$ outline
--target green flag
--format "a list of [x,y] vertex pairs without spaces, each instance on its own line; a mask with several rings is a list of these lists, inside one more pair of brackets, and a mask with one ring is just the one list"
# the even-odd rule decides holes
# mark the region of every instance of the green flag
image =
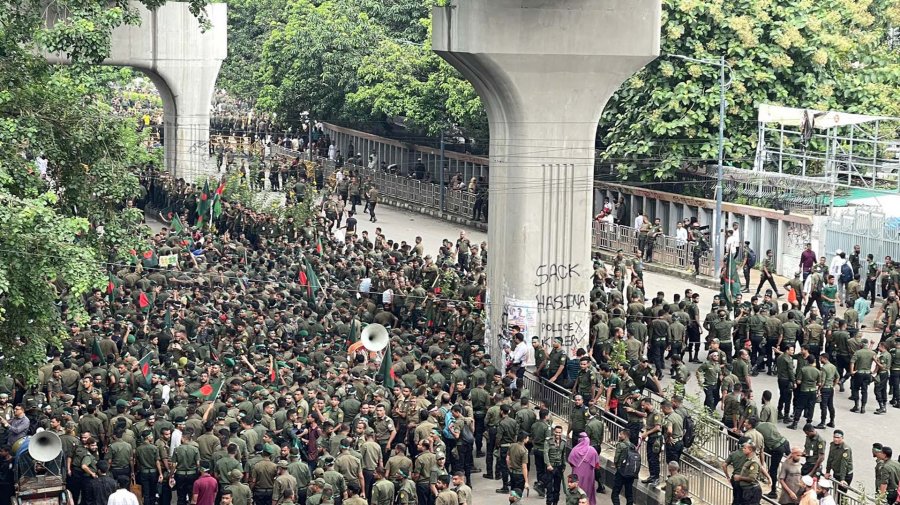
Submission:
[[202,191],[197,202],[196,212],[198,216],[198,225],[201,225],[208,220],[208,216],[212,202],[212,195],[210,189],[208,180],[206,180]]
[[143,377],[145,383],[149,385],[151,381],[151,369],[150,365],[152,358],[152,353],[147,353],[138,363],[139,367],[139,371]]
[[165,329],[169,329],[173,327],[173,322],[170,308],[167,308],[165,314],[163,328]]
[[106,361],[99,344],[98,340],[95,337],[92,342],[91,350],[90,355],[90,360],[98,359],[101,365],[105,365]]
[[203,401],[214,401],[218,396],[222,388],[224,381],[221,380],[214,383],[209,383],[205,384],[195,391],[191,393],[191,395],[199,398]]
[[173,230],[176,234],[180,234],[184,231],[184,227],[178,215],[175,215],[172,219],[170,225]]
[[108,282],[107,291],[109,302],[111,304],[113,303],[117,294],[119,286],[121,285],[121,281],[114,274],[110,273]]
[[305,283],[307,287],[307,294],[310,301],[314,301],[316,298],[318,293],[321,288],[321,285],[313,267],[308,259],[304,258],[305,266],[305,274],[301,271],[301,283],[304,283],[304,277],[305,279]]
[[737,297],[740,292],[740,283],[737,268],[738,261],[735,256],[730,253],[726,255],[726,270],[721,280],[722,295],[726,301],[729,308],[732,308]]
[[385,349],[385,355],[380,368],[376,375],[376,380],[380,377],[383,381],[384,386],[390,389],[394,387],[396,378],[394,370],[392,368],[392,354],[389,344]]

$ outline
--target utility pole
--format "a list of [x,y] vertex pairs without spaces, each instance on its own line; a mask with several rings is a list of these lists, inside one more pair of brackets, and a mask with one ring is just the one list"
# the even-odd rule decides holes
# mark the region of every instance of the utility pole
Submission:
[[445,176],[444,172],[445,154],[445,136],[444,131],[442,128],[440,142],[440,163],[439,167],[440,201],[440,206],[441,212],[445,212]]
[[720,70],[720,82],[719,127],[718,144],[718,160],[716,184],[716,202],[713,226],[712,225],[714,256],[714,275],[716,275],[721,265],[723,249],[721,239],[724,232],[723,226],[722,205],[724,170],[724,138],[726,102],[725,91],[730,83],[726,82],[725,75],[726,68],[731,70],[723,55],[717,60],[699,59],[682,55],[673,54],[667,56],[688,61],[713,66],[718,66]]
[[715,221],[716,225],[715,232],[715,273],[721,266],[722,246],[721,241],[723,225],[722,212],[723,184],[724,170],[723,166],[724,148],[725,111],[726,107],[725,88],[726,90],[725,71],[726,66],[724,54],[720,58],[720,101],[719,124],[718,153],[718,166],[717,173]]

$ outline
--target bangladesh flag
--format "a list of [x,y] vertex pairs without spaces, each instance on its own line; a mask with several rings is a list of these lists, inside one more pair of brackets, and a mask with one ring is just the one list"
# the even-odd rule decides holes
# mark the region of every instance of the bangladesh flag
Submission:
[[143,291],[139,293],[138,301],[138,305],[142,311],[147,309],[151,305],[150,301],[145,293]]
[[199,398],[203,401],[214,401],[218,397],[224,383],[225,382],[221,380],[214,383],[207,383],[203,385],[197,390],[191,393],[191,395]]
[[315,250],[318,255],[322,255],[323,249],[323,245],[321,239],[321,237],[317,236],[316,246]]
[[222,201],[224,190],[226,186],[226,182],[223,180],[217,188],[213,197],[212,212],[213,218],[217,218],[221,215],[222,211]]
[[107,292],[110,305],[113,303],[117,294],[117,291],[121,284],[121,281],[114,275],[110,272],[108,281]]
[[208,180],[205,180],[204,186],[197,203],[196,212],[198,215],[198,225],[202,225],[203,222],[210,210],[212,195],[209,186]]
[[151,381],[151,370],[150,365],[151,361],[152,353],[147,353],[139,362],[139,371],[143,377],[145,383],[149,385]]
[[383,381],[384,386],[390,389],[394,387],[397,378],[392,367],[392,355],[390,345],[388,345],[385,350],[385,355],[380,368],[376,375],[376,379],[380,377]]
[[159,259],[155,251],[149,250],[143,253],[142,263],[145,268],[154,268],[159,266]]
[[278,366],[277,361],[273,361],[273,363],[269,370],[269,381],[274,384],[278,378]]
[[90,360],[93,361],[96,359],[99,360],[100,364],[104,365],[106,364],[105,357],[104,357],[98,341],[95,337],[92,342],[91,350],[90,355]]
[[180,234],[184,231],[184,227],[178,215],[175,215],[172,219],[170,225],[172,229],[176,234]]
[[[305,266],[305,274],[301,274],[301,283],[307,286],[307,294],[310,301],[314,301],[321,287],[321,285],[313,267],[306,257],[304,258]],[[304,283],[304,277],[306,278]]]

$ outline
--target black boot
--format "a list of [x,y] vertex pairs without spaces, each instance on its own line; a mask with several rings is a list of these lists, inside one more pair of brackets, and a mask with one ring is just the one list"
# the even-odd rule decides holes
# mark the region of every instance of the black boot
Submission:
[[865,414],[866,413],[865,408],[865,404],[864,402],[861,406],[859,413],[861,414]]
[[854,401],[854,406],[851,410],[850,408],[850,412],[854,413],[858,413],[859,411],[859,406],[858,401]]

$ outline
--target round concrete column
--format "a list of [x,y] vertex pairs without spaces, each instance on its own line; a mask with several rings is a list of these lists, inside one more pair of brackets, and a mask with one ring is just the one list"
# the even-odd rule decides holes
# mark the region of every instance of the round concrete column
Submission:
[[658,55],[661,5],[659,0],[452,0],[449,6],[434,9],[432,48],[472,82],[486,106],[490,125],[489,233],[488,275],[489,297],[489,329],[487,345],[498,361],[498,336],[512,323],[527,326],[526,337],[538,336],[547,344],[559,336],[569,352],[588,345],[590,316],[591,263],[591,228],[595,137],[598,120],[608,99],[623,81]]

